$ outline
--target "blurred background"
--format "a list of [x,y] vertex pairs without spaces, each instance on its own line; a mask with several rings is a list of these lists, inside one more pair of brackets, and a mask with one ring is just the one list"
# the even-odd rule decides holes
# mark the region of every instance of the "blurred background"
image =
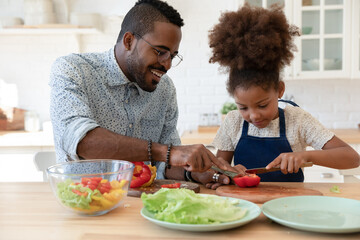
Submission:
[[[187,136],[193,132],[209,130],[210,138],[214,136],[221,119],[223,105],[228,102],[233,102],[226,91],[225,83],[227,75],[223,73],[217,64],[209,64],[210,50],[208,46],[208,32],[217,22],[222,12],[236,10],[246,2],[259,6],[267,7],[274,3],[283,4],[285,13],[290,23],[297,25],[303,33],[296,41],[298,51],[292,65],[286,68],[283,75],[286,85],[284,98],[293,100],[314,116],[327,127],[333,129],[357,129],[360,122],[360,49],[360,22],[359,18],[360,4],[357,0],[195,0],[167,0],[168,3],[178,10],[184,19],[183,36],[179,51],[184,58],[183,63],[167,72],[176,85],[180,113],[178,129],[182,136]],[[26,165],[36,151],[53,150],[52,133],[49,112],[49,103],[50,89],[48,85],[50,69],[53,62],[57,57],[73,53],[107,51],[115,44],[123,16],[135,4],[134,0],[0,0],[0,167],[4,173],[0,173],[0,182],[10,162],[4,159],[17,159],[14,155],[24,154],[21,159]],[[11,180],[10,175],[4,179]]]

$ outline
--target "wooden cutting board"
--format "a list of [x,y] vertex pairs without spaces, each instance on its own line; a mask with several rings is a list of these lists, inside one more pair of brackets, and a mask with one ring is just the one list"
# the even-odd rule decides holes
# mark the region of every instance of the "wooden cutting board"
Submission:
[[283,197],[295,196],[312,195],[323,195],[322,193],[316,190],[304,188],[283,187],[271,184],[264,183],[260,183],[257,187],[247,188],[241,188],[237,186],[233,185],[220,186],[220,187],[216,189],[216,194],[222,196],[238,198],[250,201],[256,203],[263,203],[270,200]]
[[148,187],[136,188],[129,188],[129,190],[127,196],[138,197],[140,197],[143,192],[148,193],[154,193],[161,189],[161,185],[167,184],[171,184],[175,183],[180,182],[181,184],[180,188],[184,188],[192,190],[196,193],[200,192],[200,187],[198,184],[190,182],[165,179],[163,180],[155,180],[152,185]]

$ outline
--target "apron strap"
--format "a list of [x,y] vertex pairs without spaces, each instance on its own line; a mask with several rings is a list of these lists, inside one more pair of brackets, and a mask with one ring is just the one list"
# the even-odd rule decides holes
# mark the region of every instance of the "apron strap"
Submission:
[[249,126],[248,122],[244,120],[243,122],[242,135],[240,136],[247,136],[248,134],[248,126]]
[[286,139],[286,127],[284,113],[283,109],[279,108],[278,107],[279,115],[279,121],[280,133],[280,137],[285,137]]

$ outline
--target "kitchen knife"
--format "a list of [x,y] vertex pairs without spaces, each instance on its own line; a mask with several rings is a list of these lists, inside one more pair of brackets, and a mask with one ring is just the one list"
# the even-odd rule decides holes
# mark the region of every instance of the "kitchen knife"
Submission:
[[[281,168],[277,167],[275,167],[273,168],[268,169],[264,168],[258,168],[248,169],[244,172],[251,174],[259,174],[271,172],[277,171],[281,171]],[[306,163],[305,163],[300,166],[301,168],[304,167],[309,167],[313,166],[313,163],[312,162],[308,162]]]
[[242,176],[242,175],[236,172],[229,171],[221,169],[215,166],[212,166],[211,168],[216,171],[228,176],[232,178],[240,176]]

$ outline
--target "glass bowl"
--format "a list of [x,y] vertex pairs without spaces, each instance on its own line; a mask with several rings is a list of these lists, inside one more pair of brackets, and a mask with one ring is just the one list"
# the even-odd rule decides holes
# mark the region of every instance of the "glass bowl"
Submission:
[[119,160],[98,159],[94,160],[86,160],[66,162],[50,166],[47,170],[48,179],[54,194],[59,203],[66,208],[78,214],[91,216],[102,215],[122,205],[123,200],[127,193],[133,173],[134,168],[134,164],[130,162]]

